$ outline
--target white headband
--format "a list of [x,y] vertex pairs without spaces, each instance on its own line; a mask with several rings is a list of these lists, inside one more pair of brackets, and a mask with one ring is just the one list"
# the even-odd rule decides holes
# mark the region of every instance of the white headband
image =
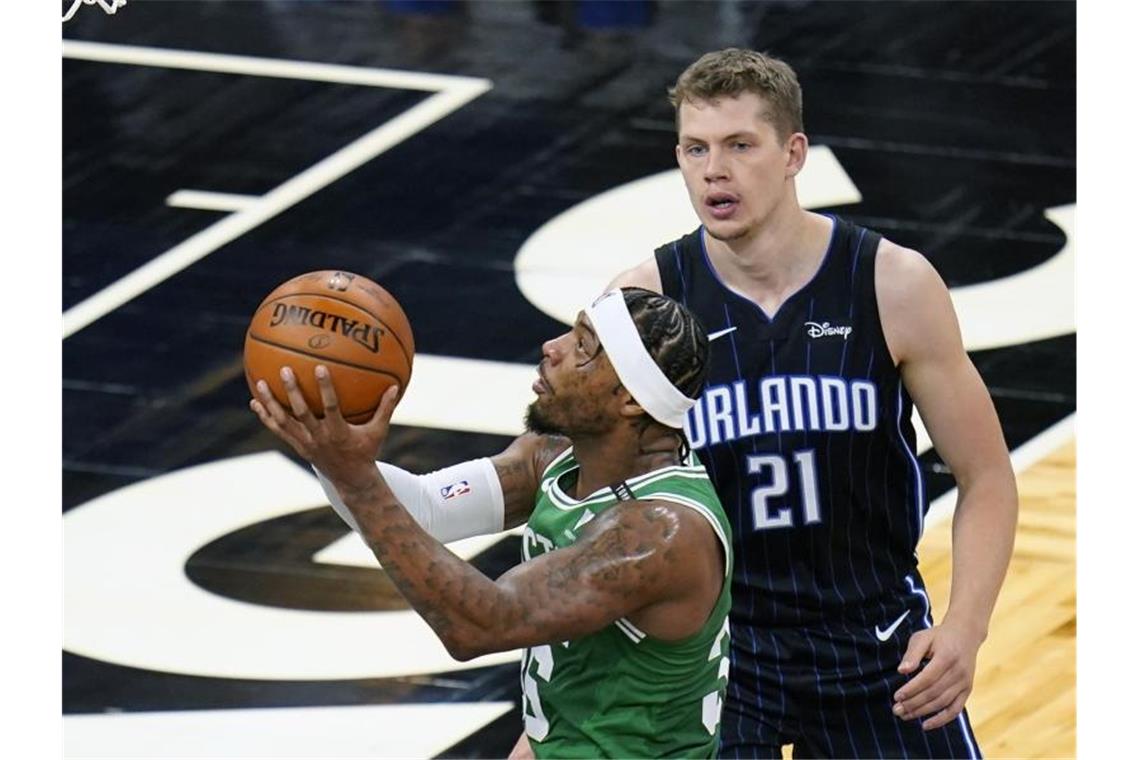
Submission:
[[621,291],[615,289],[605,293],[585,310],[590,319],[599,341],[605,349],[619,379],[640,406],[655,420],[671,428],[681,429],[686,413],[697,402],[680,392],[667,377],[646,349],[636,328]]

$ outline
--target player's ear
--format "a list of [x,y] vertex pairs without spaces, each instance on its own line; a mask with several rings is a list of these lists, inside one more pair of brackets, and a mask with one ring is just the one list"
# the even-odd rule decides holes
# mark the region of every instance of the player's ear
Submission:
[[794,177],[798,175],[803,168],[806,161],[808,149],[808,141],[806,135],[801,132],[796,132],[789,137],[786,145],[786,149],[788,157],[786,167],[786,177]]
[[635,401],[630,393],[622,387],[617,391],[621,398],[621,405],[619,409],[619,414],[624,418],[631,419],[647,413],[640,404]]

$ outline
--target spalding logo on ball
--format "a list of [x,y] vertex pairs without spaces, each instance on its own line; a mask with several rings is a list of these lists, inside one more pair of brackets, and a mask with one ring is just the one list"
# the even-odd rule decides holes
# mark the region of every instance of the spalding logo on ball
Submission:
[[307,405],[319,416],[324,412],[313,370],[319,363],[328,367],[344,418],[353,424],[369,420],[386,390],[395,383],[402,398],[410,378],[415,344],[409,322],[398,302],[382,287],[368,279],[352,273],[330,270],[307,273],[290,279],[271,292],[258,307],[245,336],[244,361],[246,379],[252,394],[257,397],[255,383],[265,379],[274,397],[288,410],[289,406],[279,371],[284,366],[292,367]]

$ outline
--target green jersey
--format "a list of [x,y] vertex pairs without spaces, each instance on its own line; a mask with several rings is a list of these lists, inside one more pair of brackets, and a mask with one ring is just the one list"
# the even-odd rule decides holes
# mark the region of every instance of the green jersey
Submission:
[[566,494],[579,466],[569,449],[554,460],[544,472],[538,501],[524,532],[523,560],[575,543],[580,529],[598,514],[627,499],[662,500],[692,508],[708,520],[722,544],[725,555],[725,581],[710,616],[698,632],[680,641],[662,641],[647,635],[625,618],[582,638],[528,648],[522,662],[523,709],[526,732],[537,758],[628,758],[713,757],[718,749],[720,714],[728,680],[730,587],[731,567],[731,528],[703,466],[698,463],[667,467],[629,479],[622,487],[600,489],[579,502]]

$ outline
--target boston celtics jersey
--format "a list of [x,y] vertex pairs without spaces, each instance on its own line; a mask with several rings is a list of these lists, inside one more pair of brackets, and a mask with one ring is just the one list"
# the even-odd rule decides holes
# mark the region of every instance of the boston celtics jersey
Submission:
[[622,500],[634,499],[667,501],[696,510],[711,524],[726,554],[726,580],[709,618],[697,633],[680,641],[656,640],[622,617],[600,631],[576,640],[550,643],[528,649],[522,662],[523,710],[526,733],[537,757],[600,758],[714,757],[718,746],[721,708],[727,684],[728,671],[731,558],[731,528],[703,467],[692,458],[694,464],[667,467],[632,478],[616,487],[602,489],[579,501],[568,496],[579,467],[570,448],[554,460],[544,472],[538,501],[524,532],[523,560],[573,544],[584,524]]

